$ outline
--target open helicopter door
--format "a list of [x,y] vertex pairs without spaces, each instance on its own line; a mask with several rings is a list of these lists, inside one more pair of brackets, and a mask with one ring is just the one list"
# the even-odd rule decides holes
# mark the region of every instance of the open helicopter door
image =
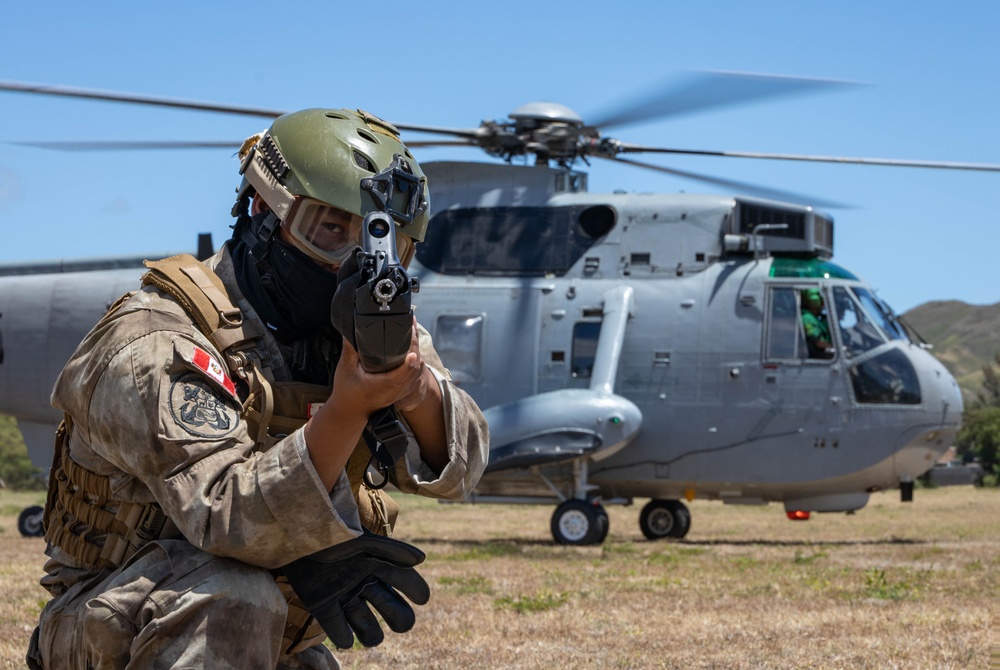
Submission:
[[816,290],[825,298],[829,295],[827,282],[799,282],[793,283],[771,283],[768,287],[768,309],[764,339],[763,355],[764,381],[761,396],[768,404],[785,412],[804,415],[798,420],[809,425],[826,425],[825,432],[807,436],[819,448],[836,448],[845,413],[850,410],[845,382],[841,370],[842,362],[834,347],[824,352],[809,352],[802,320],[803,309],[800,296],[805,291]]

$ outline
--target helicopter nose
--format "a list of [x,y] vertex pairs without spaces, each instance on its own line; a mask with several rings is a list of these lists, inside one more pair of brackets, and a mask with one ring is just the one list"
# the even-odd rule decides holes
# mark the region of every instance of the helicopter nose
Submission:
[[911,481],[929,469],[954,442],[961,425],[964,403],[958,383],[950,372],[929,352],[915,345],[909,345],[907,354],[917,373],[921,390],[924,413],[918,425],[912,427],[907,433],[904,444],[895,456],[895,469],[899,480],[903,482]]
[[925,403],[929,412],[933,413],[937,410],[941,411],[941,423],[954,424],[956,432],[960,426],[962,414],[964,410],[964,403],[959,385],[954,377],[940,361],[927,351],[921,348],[914,347],[911,356],[920,375],[921,385],[927,389],[926,393],[927,397]]

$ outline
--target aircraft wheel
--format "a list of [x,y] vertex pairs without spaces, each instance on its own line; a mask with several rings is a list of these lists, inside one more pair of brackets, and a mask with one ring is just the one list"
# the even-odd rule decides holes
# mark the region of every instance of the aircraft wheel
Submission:
[[554,539],[559,544],[583,546],[600,543],[607,531],[607,523],[601,521],[603,509],[591,502],[577,499],[569,499],[558,505],[553,514],[551,521],[551,531]]
[[689,530],[691,522],[690,513],[685,504],[675,500],[658,500],[654,499],[647,504],[640,513],[639,524],[643,535],[650,540],[655,540],[667,538],[679,539],[685,536]]
[[598,515],[598,533],[593,544],[602,544],[605,540],[608,534],[610,527],[610,522],[609,517],[606,511],[599,503],[596,507]]
[[40,506],[32,506],[23,510],[18,517],[18,529],[22,536],[29,537],[40,537],[44,535],[44,530],[42,522],[44,512],[44,508]]

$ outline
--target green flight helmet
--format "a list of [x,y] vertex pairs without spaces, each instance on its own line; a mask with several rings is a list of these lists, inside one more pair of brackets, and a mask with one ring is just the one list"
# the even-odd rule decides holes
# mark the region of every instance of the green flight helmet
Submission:
[[362,110],[334,109],[310,109],[279,116],[265,133],[248,139],[240,153],[244,179],[239,191],[238,201],[242,201],[251,187],[268,205],[281,221],[294,220],[299,205],[308,198],[361,217],[373,211],[386,211],[392,215],[399,232],[419,243],[424,239],[429,218],[429,202],[425,176],[410,152],[402,142],[394,126]]
[[803,289],[801,292],[802,304],[805,306],[814,303],[821,307],[823,304],[823,299],[820,290],[815,288],[811,288],[809,289]]

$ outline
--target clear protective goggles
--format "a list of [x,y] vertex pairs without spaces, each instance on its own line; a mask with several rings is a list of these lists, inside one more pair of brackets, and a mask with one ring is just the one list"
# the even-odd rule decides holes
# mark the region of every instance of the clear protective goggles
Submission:
[[[288,230],[296,246],[321,264],[339,266],[361,245],[361,235],[362,217],[311,198],[299,197],[296,201],[288,218]],[[406,263],[412,253],[412,241],[397,228],[396,240],[399,257]]]
[[289,217],[288,230],[297,246],[320,263],[339,266],[360,243],[361,217],[310,198],[297,198]]

